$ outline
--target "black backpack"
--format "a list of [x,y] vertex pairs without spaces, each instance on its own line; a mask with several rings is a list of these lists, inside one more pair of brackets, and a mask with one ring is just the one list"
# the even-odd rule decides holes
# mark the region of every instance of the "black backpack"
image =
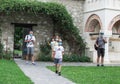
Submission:
[[97,50],[98,48],[95,43],[94,45],[94,49]]
[[94,49],[97,50],[99,48],[95,45],[98,44],[98,37],[94,45]]

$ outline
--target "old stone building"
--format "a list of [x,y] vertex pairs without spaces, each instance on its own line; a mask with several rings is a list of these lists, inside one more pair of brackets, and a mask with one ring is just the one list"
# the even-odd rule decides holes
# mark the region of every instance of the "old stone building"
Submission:
[[[105,47],[106,47],[105,54],[105,63],[116,63],[120,62],[120,48],[119,44],[120,38],[119,39],[120,31],[119,29],[120,25],[120,17],[119,19],[120,13],[120,1],[118,0],[44,0],[45,3],[46,2],[48,1],[62,3],[67,9],[68,11],[71,15],[73,19],[74,23],[80,31],[80,34],[86,42],[87,43],[86,54],[88,56],[94,61],[92,62],[96,62],[96,59],[97,55],[95,50],[93,46],[95,42],[95,40],[98,36],[99,31],[104,33],[104,37],[106,37],[108,42]],[[43,0],[39,0],[42,1],[44,1]]]
[[[120,38],[119,39],[120,29],[120,1],[118,0],[38,0],[46,3],[49,2],[53,2],[63,4],[66,8],[69,13],[72,17],[74,24],[80,31],[79,35],[80,34],[86,43],[87,44],[86,51],[86,55],[90,57],[94,63],[95,61],[96,63],[96,52],[94,49],[93,44],[94,44],[99,32],[103,32],[104,33],[104,37],[106,37],[108,42],[107,43],[105,47],[106,47],[105,53],[106,51],[105,58],[105,63],[116,63],[120,62],[120,55],[119,57],[120,52],[120,48],[119,44]],[[32,28],[37,39],[37,44],[36,42],[35,49],[36,55],[38,54],[39,50],[39,44],[45,41],[45,39],[50,39],[50,36],[52,36],[51,32],[53,32],[53,24],[51,18],[47,17],[49,16],[39,15],[39,17],[32,16],[28,14],[21,15],[23,14],[20,13],[18,13],[14,15],[16,17],[12,18],[13,15],[7,16],[1,15],[0,18],[0,25],[2,32],[2,41],[4,44],[5,50],[9,48],[12,52],[13,51],[14,41],[14,28],[19,27],[17,26],[21,25],[25,28],[31,27]],[[45,30],[43,29],[46,28]]]
[[84,32],[85,32],[84,36],[88,38],[85,40],[90,42],[88,44],[89,50],[92,54],[94,63],[96,58],[96,52],[94,51],[93,44],[95,40],[96,36],[95,37],[94,33],[102,32],[104,33],[104,37],[106,37],[108,42],[105,47],[105,62],[108,63],[116,63],[120,62],[120,52],[119,48],[120,50],[119,41],[120,41],[119,34],[120,36],[119,28],[120,22],[119,24],[120,18],[119,19],[120,13],[120,1],[118,0],[86,0],[84,6]]

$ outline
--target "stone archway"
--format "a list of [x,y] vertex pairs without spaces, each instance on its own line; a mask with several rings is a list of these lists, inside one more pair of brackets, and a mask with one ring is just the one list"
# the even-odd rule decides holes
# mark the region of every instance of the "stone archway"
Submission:
[[120,41],[119,37],[120,39],[120,15],[118,15],[114,17],[111,21],[108,27],[110,27],[108,29],[112,31],[112,37],[110,39],[110,46],[109,44],[110,48],[109,50],[111,51],[118,52],[119,52],[120,45],[119,47],[120,43],[119,41]]
[[108,26],[108,30],[112,31],[112,36],[110,37],[109,48],[109,57],[111,62],[119,62],[120,60],[119,61],[120,57],[119,54],[120,56],[120,14],[116,16],[110,21],[110,22]]
[[[114,28],[112,27],[118,26],[120,19],[120,15],[118,15],[112,19],[108,27],[108,30],[112,30]],[[115,32],[120,32],[118,30]]]
[[98,33],[102,26],[102,24],[99,16],[95,14],[93,14],[87,19],[85,27],[85,32],[94,32]]
[[119,33],[120,35],[120,20],[117,20],[119,21],[115,22],[112,28],[112,33]]

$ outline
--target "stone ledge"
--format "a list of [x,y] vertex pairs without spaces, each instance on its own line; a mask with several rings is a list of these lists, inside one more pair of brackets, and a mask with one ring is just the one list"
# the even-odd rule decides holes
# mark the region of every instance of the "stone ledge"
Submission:
[[[110,41],[120,41],[120,38],[114,38],[110,37]],[[96,37],[91,37],[90,36],[91,40],[96,40],[98,38]]]

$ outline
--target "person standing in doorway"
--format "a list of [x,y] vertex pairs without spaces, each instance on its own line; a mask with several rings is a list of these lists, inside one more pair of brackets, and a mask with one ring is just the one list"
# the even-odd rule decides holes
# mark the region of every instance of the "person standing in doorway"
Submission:
[[55,46],[54,51],[54,60],[56,71],[55,70],[56,74],[58,74],[60,77],[61,73],[61,68],[62,60],[64,52],[64,50],[63,45],[62,47],[60,43],[58,43],[58,46]]
[[27,54],[26,59],[26,63],[28,63],[29,57],[30,56],[31,56],[32,64],[35,65],[35,61],[34,63],[35,59],[34,54],[34,48],[35,40],[36,40],[34,35],[33,37],[33,31],[29,31],[29,34],[27,36],[26,34],[25,41],[27,44],[26,43],[27,49]]
[[99,60],[101,56],[101,66],[105,66],[104,65],[104,61],[105,49],[105,43],[107,43],[106,39],[103,37],[103,33],[100,33],[98,38],[96,40],[95,44],[97,47],[97,56],[98,54],[97,59],[97,66],[100,66],[99,64]]

